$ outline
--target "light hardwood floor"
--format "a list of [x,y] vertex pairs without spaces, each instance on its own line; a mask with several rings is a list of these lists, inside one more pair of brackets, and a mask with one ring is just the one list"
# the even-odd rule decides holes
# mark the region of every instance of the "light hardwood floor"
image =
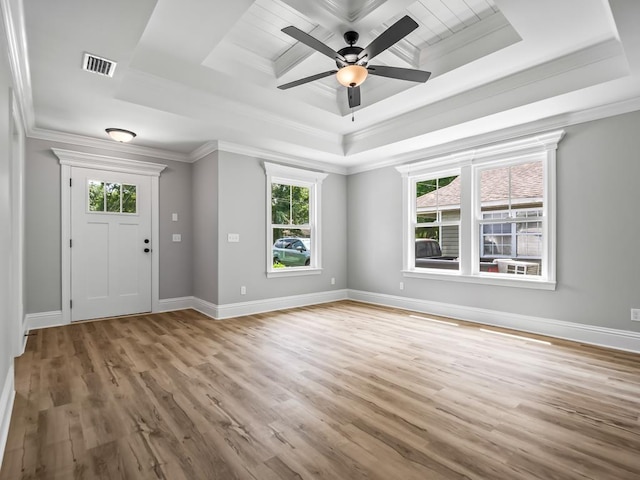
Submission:
[[17,397],[0,479],[289,479],[382,479],[387,480],[488,479],[640,479],[640,356],[551,339],[549,345],[486,333],[473,324],[449,325],[410,317],[408,312],[347,301],[216,322],[192,310],[91,322],[37,331],[16,366]]

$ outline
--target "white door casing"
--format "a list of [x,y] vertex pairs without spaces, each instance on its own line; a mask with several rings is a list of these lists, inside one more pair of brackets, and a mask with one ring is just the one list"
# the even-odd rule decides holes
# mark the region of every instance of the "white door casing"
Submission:
[[[151,177],[135,174],[71,167],[72,186],[71,191],[71,321],[117,316],[151,311],[151,260],[152,252],[151,229]],[[109,211],[89,211],[89,183],[98,184],[102,194],[100,207],[104,208],[104,185],[113,185],[118,193],[122,187],[135,190],[135,201],[127,203],[132,211],[128,213]],[[107,202],[112,209],[121,208],[120,202]],[[116,199],[120,200],[122,196],[118,194]]]
[[[72,319],[70,303],[72,287],[72,256],[70,244],[72,227],[71,223],[72,215],[72,192],[74,188],[69,185],[73,170],[88,169],[102,171],[104,180],[117,182],[116,177],[120,174],[131,174],[146,177],[143,183],[148,183],[149,194],[150,226],[150,246],[159,236],[159,175],[167,166],[159,164],[58,149],[51,149],[60,160],[61,168],[61,245],[62,263],[61,267],[62,287],[62,319],[64,324],[70,323]],[[153,247],[140,247],[141,255],[145,255],[142,249],[150,248],[149,256],[151,264],[151,311],[159,311],[159,250],[157,240]],[[81,180],[76,180],[78,187],[86,192],[87,188]],[[78,320],[83,316],[81,312],[73,315],[73,320]],[[123,315],[124,311],[120,310],[113,315]],[[95,293],[96,285],[92,285],[95,291],[87,293]],[[74,245],[80,240],[74,239]],[[129,286],[130,294],[132,289],[130,282]],[[104,230],[107,227],[96,227]],[[74,302],[74,308],[78,305]],[[144,308],[148,311],[149,307]]]
[[11,286],[12,316],[15,328],[15,334],[14,357],[22,354],[26,345],[26,328],[24,312],[24,291],[23,287],[24,271],[24,167],[25,135],[18,102],[16,96],[12,93],[11,143],[10,175],[11,209],[12,263]]

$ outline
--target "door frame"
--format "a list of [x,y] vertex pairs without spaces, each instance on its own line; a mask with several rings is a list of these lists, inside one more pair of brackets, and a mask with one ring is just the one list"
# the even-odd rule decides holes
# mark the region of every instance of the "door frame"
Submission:
[[151,177],[151,231],[153,242],[152,255],[151,290],[152,312],[159,311],[159,179],[161,172],[168,166],[161,164],[93,154],[56,148],[52,148],[53,153],[58,157],[61,168],[61,250],[62,324],[71,324],[71,253],[70,249],[71,231],[71,194],[70,181],[72,168],[77,167],[142,175]]
[[12,261],[11,270],[12,282],[11,305],[13,321],[18,323],[15,329],[16,335],[13,356],[20,356],[24,351],[27,339],[26,335],[27,331],[24,300],[24,233],[25,229],[24,208],[25,200],[24,196],[25,158],[25,134],[18,101],[13,89],[11,95],[11,126],[10,169],[11,197],[10,201],[12,246],[11,257]]

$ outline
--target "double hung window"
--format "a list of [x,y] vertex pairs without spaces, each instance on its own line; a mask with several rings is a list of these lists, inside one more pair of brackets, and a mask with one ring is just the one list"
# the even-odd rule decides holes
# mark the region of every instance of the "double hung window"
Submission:
[[267,277],[274,277],[288,275],[302,275],[320,273],[321,269],[320,224],[320,204],[322,180],[327,176],[326,174],[264,162],[267,181]]
[[404,183],[404,276],[445,279],[471,282],[553,289],[555,284],[555,152],[564,132],[560,131],[399,167]]

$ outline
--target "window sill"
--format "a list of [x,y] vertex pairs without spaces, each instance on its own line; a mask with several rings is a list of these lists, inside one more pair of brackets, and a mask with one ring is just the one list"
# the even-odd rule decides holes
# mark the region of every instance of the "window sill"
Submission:
[[278,278],[294,276],[298,276],[317,275],[322,273],[322,268],[299,268],[293,267],[291,268],[287,268],[279,269],[272,271],[268,271],[266,274],[267,278]]
[[418,278],[449,281],[464,283],[471,283],[487,285],[492,285],[543,290],[556,290],[556,282],[536,279],[531,276],[526,279],[524,275],[494,274],[462,275],[458,272],[440,272],[428,271],[402,270],[403,277],[414,278]]

